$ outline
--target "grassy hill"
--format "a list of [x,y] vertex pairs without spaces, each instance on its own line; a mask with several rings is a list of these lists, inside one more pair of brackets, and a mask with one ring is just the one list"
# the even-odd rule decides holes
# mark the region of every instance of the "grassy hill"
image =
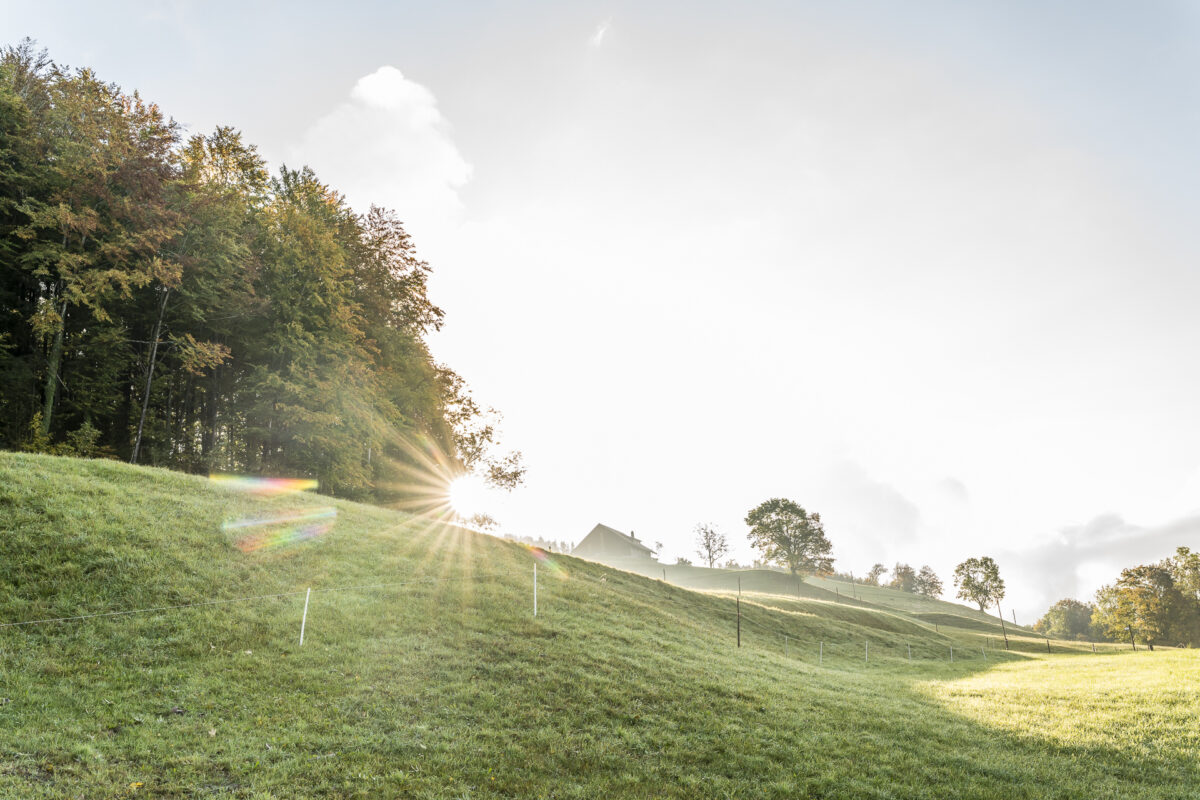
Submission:
[[[999,634],[1001,630],[1000,619],[992,613],[980,611],[974,607],[881,586],[862,585],[828,578],[811,577],[807,582],[826,591],[836,591],[845,596],[849,596],[872,605],[907,613],[930,622],[977,630],[986,630]],[[1035,635],[1030,626],[1017,626],[1010,620],[1005,620],[1005,629]]]
[[[110,463],[0,453],[0,798],[364,798],[639,797],[837,798],[1190,797],[1200,780],[1195,754],[1200,668],[1190,651],[1039,654],[1037,637],[1017,638],[1021,651],[990,650],[987,635],[967,629],[932,628],[909,613],[810,595],[743,591],[741,648],[736,647],[738,598],[727,591],[699,592],[567,557],[541,558],[519,545],[386,510],[310,495],[254,496],[192,476]],[[539,564],[539,616],[532,616],[532,568]],[[305,593],[312,588],[303,647],[297,644]],[[26,621],[122,613],[27,625]]]

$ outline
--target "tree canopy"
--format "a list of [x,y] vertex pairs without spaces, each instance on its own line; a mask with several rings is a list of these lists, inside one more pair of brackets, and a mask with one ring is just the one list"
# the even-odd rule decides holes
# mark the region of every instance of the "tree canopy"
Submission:
[[1003,599],[1005,592],[1005,585],[1000,576],[998,566],[990,556],[970,558],[956,566],[953,578],[958,598],[976,603],[982,612],[989,603]]
[[927,565],[923,565],[920,569],[915,579],[914,592],[930,598],[936,598],[940,597],[943,591],[943,584],[941,580],[931,567]]
[[913,568],[907,564],[897,562],[893,568],[892,573],[892,577],[888,584],[889,587],[912,593],[916,590],[917,575]]
[[1142,641],[1152,649],[1155,644],[1191,644],[1197,641],[1198,611],[1195,603],[1184,596],[1177,586],[1167,563],[1126,568],[1115,584],[1101,588],[1097,594],[1095,621],[1107,636],[1115,640]]
[[1093,604],[1081,602],[1075,599],[1065,598],[1055,603],[1047,611],[1033,626],[1035,630],[1049,637],[1062,639],[1077,640],[1087,639],[1092,633],[1092,617],[1096,608]]
[[432,494],[459,471],[475,470],[497,485],[510,487],[523,478],[520,454],[498,451],[497,415],[475,401],[462,378],[430,356],[425,337],[440,326],[444,314],[426,294],[429,270],[395,212],[375,207],[359,214],[310,169],[282,167],[271,177],[255,147],[229,126],[189,137],[153,103],[102,80],[89,69],[61,69],[28,40],[0,55],[0,309],[0,446],[113,457],[197,472],[222,471],[316,477],[324,492],[387,503]]
[[825,536],[824,528],[818,513],[810,513],[793,501],[782,498],[772,498],[758,505],[747,514],[744,522],[750,527],[749,538],[752,546],[760,550],[767,561],[785,566],[794,574],[827,574],[832,571],[831,543]]

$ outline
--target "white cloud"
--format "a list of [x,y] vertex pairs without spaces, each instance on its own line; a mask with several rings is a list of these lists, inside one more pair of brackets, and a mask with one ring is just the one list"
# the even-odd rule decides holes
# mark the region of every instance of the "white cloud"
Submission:
[[1173,554],[1177,547],[1194,545],[1200,535],[1200,515],[1186,516],[1162,525],[1145,526],[1129,522],[1119,514],[1103,514],[1084,524],[1066,527],[1034,548],[996,554],[1011,593],[1019,598],[1018,609],[1027,615],[1040,614],[1052,603],[1067,596],[1089,602],[1100,585],[1115,582],[1123,568],[1154,562]]
[[605,37],[611,26],[611,18],[600,24],[589,39],[590,46],[594,48],[599,48],[603,43]]
[[449,124],[441,112],[432,91],[406,77],[395,67],[385,66],[358,80],[346,101],[315,122],[287,152],[289,163],[311,165],[321,179],[343,192],[354,207],[363,212],[372,203],[395,209],[402,219],[420,228],[436,227],[455,217],[463,207],[457,191],[471,179],[472,168],[451,137]]

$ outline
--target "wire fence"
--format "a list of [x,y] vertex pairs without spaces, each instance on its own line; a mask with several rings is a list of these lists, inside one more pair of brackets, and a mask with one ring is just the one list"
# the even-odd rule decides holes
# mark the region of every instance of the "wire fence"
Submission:
[[[742,647],[742,626],[751,629],[779,649],[785,657],[815,662],[822,667],[827,660],[843,664],[851,660],[866,664],[886,658],[914,662],[959,662],[997,659],[1002,653],[989,636],[976,646],[964,646],[944,636],[944,643],[934,644],[925,639],[908,639],[900,635],[873,639],[866,637],[852,641],[832,638],[818,639],[779,626],[777,619],[769,626],[742,611],[745,604],[757,614],[785,614],[790,612],[762,605],[743,603],[740,593],[735,599],[720,595],[708,595],[720,605],[727,602],[734,607],[713,609],[730,623],[731,633],[737,647]],[[324,595],[443,584],[514,578],[512,571],[447,577],[428,577],[396,581],[388,581],[222,598],[186,603],[104,611],[17,621],[0,622],[0,629],[20,628],[181,611],[191,609],[292,598],[305,597],[304,610],[300,623],[300,644],[304,645],[304,631],[311,599]],[[602,590],[609,591],[614,588],[606,576],[595,577],[577,573],[571,579],[585,581]],[[532,616],[538,617],[538,582],[536,561],[532,577]],[[663,613],[663,606],[646,603],[647,607]],[[680,619],[672,617],[666,621],[679,625]],[[543,593],[543,612],[547,600]],[[667,586],[688,591],[665,582]],[[550,597],[552,609],[555,598]]]

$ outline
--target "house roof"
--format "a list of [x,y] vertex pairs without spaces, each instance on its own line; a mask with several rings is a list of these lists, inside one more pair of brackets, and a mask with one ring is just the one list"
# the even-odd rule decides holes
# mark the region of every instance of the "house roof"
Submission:
[[580,542],[580,546],[588,538],[594,535],[601,534],[608,534],[617,536],[629,543],[633,547],[641,550],[648,554],[653,555],[653,550],[642,543],[631,534],[626,534],[608,526],[601,524],[597,524],[587,536]]

